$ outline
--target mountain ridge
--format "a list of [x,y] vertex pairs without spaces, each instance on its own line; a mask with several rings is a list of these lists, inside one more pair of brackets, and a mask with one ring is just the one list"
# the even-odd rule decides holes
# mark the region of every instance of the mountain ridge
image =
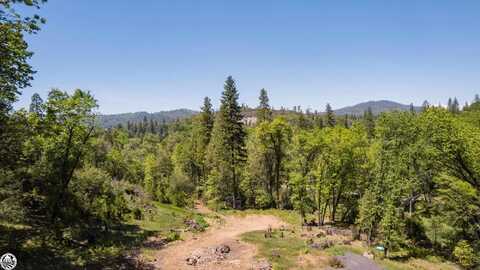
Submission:
[[[182,108],[180,109],[168,110],[150,113],[145,111],[134,112],[113,114],[102,114],[97,117],[100,125],[105,128],[108,128],[116,126],[120,124],[125,125],[129,122],[136,122],[143,121],[144,118],[155,120],[161,122],[169,122],[190,117],[200,112],[190,109]],[[339,109],[334,110],[335,114],[339,115],[343,115],[347,114],[352,115],[362,115],[370,106],[373,114],[379,114],[383,112],[398,110],[401,111],[406,111],[410,110],[410,105],[407,105],[393,101],[387,100],[372,100],[363,102],[350,106],[343,107]],[[415,111],[419,111],[422,107],[414,107]]]
[[[334,110],[335,114],[339,115],[343,115],[347,114],[352,115],[361,115],[369,108],[371,108],[373,114],[377,115],[383,112],[394,111],[408,111],[411,109],[411,105],[407,105],[397,102],[389,100],[372,100],[363,102],[350,106],[343,107],[339,109]],[[422,107],[414,106],[414,111],[419,111]]]
[[162,122],[170,122],[174,121],[178,119],[182,119],[190,117],[198,113],[198,111],[196,111],[184,108],[179,109],[169,110],[150,113],[145,111],[123,113],[113,114],[102,114],[98,115],[98,121],[100,125],[105,128],[110,128],[116,126],[120,124],[125,125],[129,122],[138,122],[142,121],[145,117],[149,120],[151,119],[155,121]]

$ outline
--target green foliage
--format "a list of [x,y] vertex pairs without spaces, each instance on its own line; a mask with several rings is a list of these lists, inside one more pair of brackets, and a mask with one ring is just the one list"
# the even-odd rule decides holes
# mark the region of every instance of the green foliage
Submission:
[[[388,112],[375,118],[370,107],[360,121],[355,115],[344,117],[343,125],[336,125],[337,120],[331,107],[328,103],[325,116],[295,107],[293,112],[285,110],[272,111],[265,88],[261,90],[256,125],[245,127],[242,118],[253,113],[249,108],[239,106],[239,94],[232,76],[226,79],[220,109],[216,114],[209,98],[205,98],[200,115],[168,123],[166,116],[158,119],[146,114],[124,116],[136,121],[123,123],[114,117],[107,130],[98,129],[95,111],[98,103],[88,91],[76,90],[72,94],[56,89],[51,90],[45,103],[37,93],[33,95],[29,112],[21,110],[12,113],[12,105],[22,89],[30,85],[34,72],[27,62],[32,55],[23,34],[36,32],[44,20],[38,16],[23,17],[10,7],[15,3],[38,8],[44,0],[7,0],[0,3],[0,118],[0,218],[15,225],[2,227],[8,240],[0,239],[11,249],[26,248],[25,256],[69,243],[63,256],[75,266],[87,268],[86,255],[69,246],[82,244],[94,261],[119,255],[125,242],[136,246],[154,231],[172,241],[180,237],[176,230],[184,227],[185,219],[193,219],[203,228],[208,226],[203,219],[180,207],[191,206],[196,198],[205,198],[218,208],[262,208],[293,223],[304,223],[316,215],[321,226],[324,222],[358,225],[367,236],[369,244],[381,243],[391,255],[406,253],[404,249],[410,247],[410,254],[425,256],[429,247],[437,255],[453,254],[460,264],[467,268],[475,266],[480,246],[480,102],[478,98],[462,112],[456,99],[451,100],[447,110],[425,104],[422,113],[416,113],[413,105],[410,112]],[[294,257],[308,249],[302,239],[289,234],[287,241],[276,238],[266,241],[258,231],[244,236],[246,240],[260,244],[260,253],[271,259],[276,267],[291,268],[295,262]],[[30,241],[12,241],[17,232]],[[297,210],[280,213],[271,207]],[[274,249],[280,256],[271,257]],[[181,111],[182,116],[193,113]]]
[[125,195],[125,187],[120,183],[112,182],[110,176],[105,172],[98,168],[92,167],[86,167],[76,172],[72,181],[70,189],[75,197],[75,199],[79,204],[79,215],[86,213],[87,217],[79,217],[87,220],[91,224],[101,224],[109,227],[112,223],[124,221],[126,213],[130,212],[128,201]]
[[243,126],[242,119],[241,108],[238,103],[238,92],[233,78],[231,76],[226,79],[222,96],[220,110],[217,115],[212,133],[212,140],[209,147],[209,168],[216,177],[209,178],[209,188],[217,191],[207,191],[210,200],[227,200],[233,208],[240,207],[241,203],[240,188],[241,176],[241,170],[244,165],[247,153],[246,154],[245,140],[246,134]]
[[259,99],[260,103],[257,109],[257,121],[260,123],[266,121],[271,121],[272,119],[272,110],[269,104],[269,99],[267,93],[267,92],[263,87],[260,91],[260,94]]
[[287,175],[286,170],[286,165],[292,132],[291,128],[283,117],[276,117],[273,121],[260,123],[252,132],[250,140],[248,141],[247,148],[250,154],[247,161],[247,173],[242,182],[242,188],[247,197],[248,206],[257,206],[261,208],[276,206],[277,208],[288,206],[289,200],[281,200],[281,196],[282,186],[286,184],[285,179]]
[[474,267],[479,261],[478,257],[473,248],[469,245],[467,241],[463,240],[462,240],[457,243],[453,252],[454,257],[455,257],[460,265],[468,269],[470,269]]
[[326,116],[325,122],[327,127],[334,127],[336,124],[335,116],[333,111],[329,103],[327,103],[326,107],[326,111],[325,118]]

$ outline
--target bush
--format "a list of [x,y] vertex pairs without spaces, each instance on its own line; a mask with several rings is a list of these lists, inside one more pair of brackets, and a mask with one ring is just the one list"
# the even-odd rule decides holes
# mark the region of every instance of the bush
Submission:
[[174,230],[169,230],[171,231],[167,234],[166,239],[169,242],[175,241],[180,239],[180,235],[178,231]]
[[196,223],[200,226],[200,231],[204,231],[209,225],[208,224],[202,216],[198,215],[196,215],[194,219]]
[[453,254],[456,259],[461,266],[465,268],[470,269],[474,267],[478,262],[478,260],[473,249],[466,240],[462,240],[457,243],[457,244],[453,252]]
[[170,179],[170,185],[168,189],[168,198],[171,203],[177,206],[182,207],[186,206],[192,203],[192,195],[195,189],[193,185],[190,181],[188,177],[182,174],[174,174]]
[[257,208],[264,209],[268,208],[269,207],[273,204],[271,196],[266,192],[263,190],[259,190],[257,195],[255,199],[255,203],[257,207]]
[[124,187],[120,185],[114,185],[110,176],[104,171],[98,168],[92,167],[87,167],[75,172],[70,189],[72,191],[74,198],[73,202],[82,209],[76,218],[95,223],[100,221],[104,224],[108,224],[124,220],[124,215],[130,211],[126,200]]

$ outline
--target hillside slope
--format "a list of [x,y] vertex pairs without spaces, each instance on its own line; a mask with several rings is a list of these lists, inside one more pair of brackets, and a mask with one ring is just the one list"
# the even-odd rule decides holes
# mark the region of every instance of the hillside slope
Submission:
[[[410,105],[407,105],[387,100],[380,100],[378,101],[370,101],[361,103],[351,106],[349,106],[335,110],[334,110],[337,115],[343,115],[347,114],[352,115],[361,115],[370,107],[374,115],[375,114],[379,114],[383,112],[399,110],[397,111],[406,111],[410,110]],[[414,107],[415,110],[420,110],[420,107]]]
[[161,122],[169,122],[173,121],[177,119],[181,119],[191,117],[199,112],[187,109],[175,109],[177,110],[163,111],[153,113],[143,112],[125,113],[117,114],[103,115],[99,115],[98,118],[99,125],[105,128],[109,128],[115,126],[119,124],[125,125],[129,122],[138,122],[142,121],[145,117],[149,120],[152,119]]

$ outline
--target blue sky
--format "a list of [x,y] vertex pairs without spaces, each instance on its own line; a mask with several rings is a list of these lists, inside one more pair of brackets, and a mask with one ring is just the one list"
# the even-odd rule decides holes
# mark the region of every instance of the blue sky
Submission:
[[226,77],[231,74],[237,81],[241,102],[254,107],[258,102],[258,93],[261,88],[267,88],[273,107],[300,105],[304,108],[323,110],[328,101],[336,108],[370,100],[388,99],[405,103],[419,104],[426,99],[435,104],[445,103],[449,96],[457,96],[462,104],[480,91],[480,1],[437,1],[433,0],[411,1],[358,1],[254,0],[248,1],[204,0],[176,1],[146,0],[142,1],[120,0],[85,1],[71,0],[50,0],[38,13],[47,18],[47,23],[39,34],[28,38],[31,49],[36,53],[30,62],[38,72],[31,88],[25,89],[17,107],[28,106],[31,94],[37,92],[44,96],[52,86],[67,90],[78,88],[91,90],[99,101],[101,113],[144,111],[152,112],[178,108],[199,109],[204,96],[210,96],[216,107]]

